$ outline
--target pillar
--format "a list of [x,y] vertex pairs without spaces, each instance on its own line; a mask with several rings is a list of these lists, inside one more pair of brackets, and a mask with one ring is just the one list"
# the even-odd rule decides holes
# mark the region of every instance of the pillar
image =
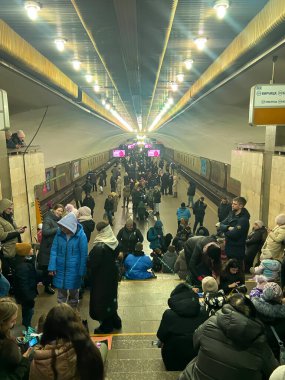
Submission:
[[5,133],[4,131],[0,131],[0,197],[2,198],[6,198],[11,199],[11,182],[9,165],[9,161],[7,152],[6,143]]

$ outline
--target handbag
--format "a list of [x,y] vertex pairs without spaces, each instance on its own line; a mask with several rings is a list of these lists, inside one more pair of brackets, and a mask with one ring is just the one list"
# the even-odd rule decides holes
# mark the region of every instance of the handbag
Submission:
[[285,363],[285,349],[283,341],[280,339],[274,327],[272,326],[270,326],[271,329],[278,343],[280,351],[279,359],[280,365],[284,365]]

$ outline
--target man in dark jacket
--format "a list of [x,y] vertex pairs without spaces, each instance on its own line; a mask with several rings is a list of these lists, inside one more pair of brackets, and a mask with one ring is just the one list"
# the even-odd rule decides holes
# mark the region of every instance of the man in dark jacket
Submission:
[[194,203],[194,198],[196,190],[196,184],[192,181],[190,179],[188,189],[187,188],[188,203],[187,207],[193,207]]
[[76,203],[76,207],[79,208],[82,206],[82,194],[83,190],[81,186],[79,184],[75,184],[74,191],[73,189],[74,199]]
[[201,196],[198,201],[195,202],[193,208],[193,213],[195,216],[195,221],[193,229],[193,233],[195,234],[196,229],[198,226],[198,224],[200,224],[200,228],[201,226],[202,228],[205,214],[205,209],[207,208],[207,204],[204,203],[204,198],[205,197]]
[[90,208],[91,212],[91,215],[93,219],[93,215],[95,206],[95,201],[91,194],[87,193],[85,198],[84,199],[82,203],[82,206],[86,206]]
[[243,263],[245,256],[245,249],[249,228],[249,223],[250,215],[245,206],[247,202],[245,198],[241,197],[235,197],[232,202],[232,212],[230,212],[227,218],[220,223],[217,224],[217,226],[225,235],[226,246],[225,247],[225,252],[228,258],[235,258],[240,261],[243,268]]
[[106,200],[105,199],[104,209],[108,219],[110,225],[113,226],[112,219],[113,219],[114,207],[113,197],[112,194],[109,194]]
[[206,320],[208,316],[204,308],[200,306],[198,295],[185,283],[181,283],[173,290],[168,301],[169,308],[164,313],[159,328],[156,335],[163,345],[161,351],[162,356],[165,366],[168,371],[180,371],[184,370],[186,366],[196,355],[193,345],[193,335],[196,329]]
[[124,254],[125,257],[127,253],[133,252],[135,251],[135,247],[138,242],[142,243],[144,239],[142,234],[140,230],[136,227],[136,225],[131,218],[128,218],[124,227],[118,232],[117,239],[119,243],[119,247],[120,249]]
[[90,181],[88,180],[85,181],[87,182],[83,185],[82,189],[84,190],[85,194],[89,193],[90,194],[92,190],[92,185]]
[[271,374],[278,364],[267,342],[264,330],[264,326],[260,320],[256,318],[256,311],[250,300],[240,294],[234,294],[229,300],[229,304],[224,305],[223,308],[201,325],[196,331],[193,339],[194,349],[198,350],[198,356],[190,362],[182,374],[180,375],[179,380],[242,380],[259,380],[268,379]]
[[95,173],[96,172],[90,172],[90,181],[92,185],[92,189],[94,192],[94,189],[97,193],[97,177]]
[[225,219],[226,219],[228,215],[231,211],[232,210],[231,205],[226,197],[222,197],[221,200],[220,204],[218,208],[218,216],[219,222],[221,222]]
[[167,195],[167,190],[169,186],[169,172],[166,172],[162,175],[161,180],[161,194],[164,195],[164,194]]

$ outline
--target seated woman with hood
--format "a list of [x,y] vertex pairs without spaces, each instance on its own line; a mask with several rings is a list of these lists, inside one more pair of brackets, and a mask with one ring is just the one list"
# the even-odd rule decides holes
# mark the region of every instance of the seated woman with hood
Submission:
[[85,234],[87,238],[88,243],[89,243],[91,235],[95,228],[95,223],[93,219],[92,220],[91,210],[89,207],[85,206],[78,208],[77,218],[79,222],[82,226]]
[[194,347],[198,352],[197,357],[190,362],[182,374],[180,375],[179,380],[203,380],[207,379],[216,380],[261,380],[268,379],[271,374],[278,364],[267,342],[263,323],[257,318],[256,311],[252,303],[248,298],[241,294],[235,294],[228,298],[229,303],[223,306],[215,315],[211,317],[198,328],[194,334],[193,341]]
[[198,294],[193,291],[190,286],[184,283],[181,283],[173,290],[168,301],[169,308],[164,312],[157,334],[158,339],[161,341],[162,345],[161,353],[166,369],[170,371],[182,371],[191,360],[195,357],[197,353],[194,349],[193,344],[193,335],[196,329],[206,320],[208,316],[204,308],[201,307],[199,301]]
[[143,244],[139,242],[135,247],[135,251],[129,254],[126,258],[124,262],[125,272],[125,278],[133,280],[141,280],[155,278],[154,274],[151,271],[152,265],[152,261],[149,256],[145,255],[143,251]]
[[259,317],[265,326],[265,330],[268,340],[269,345],[271,348],[276,358],[279,359],[280,352],[280,348],[271,328],[272,326],[280,338],[284,343],[285,339],[285,302],[282,291],[280,287],[277,283],[269,282],[264,285],[262,293],[260,297],[255,297],[251,299],[257,311]]
[[147,233],[147,239],[150,243],[149,247],[154,250],[155,249],[157,248],[162,249],[164,246],[163,227],[163,223],[159,220],[157,220],[154,225],[154,226],[149,229]]

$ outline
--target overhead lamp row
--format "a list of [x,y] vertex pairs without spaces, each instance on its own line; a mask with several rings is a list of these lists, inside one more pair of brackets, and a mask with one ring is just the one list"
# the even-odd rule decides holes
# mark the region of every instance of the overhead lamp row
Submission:
[[[224,18],[229,7],[229,0],[217,0],[213,2],[213,7],[216,12],[217,18],[222,19]],[[148,130],[151,131],[155,126],[161,119],[164,113],[170,108],[172,104],[174,104],[173,98],[168,98],[161,111],[154,120]],[[169,87],[170,91],[174,93],[178,91],[180,82],[181,84],[184,80],[184,73],[179,73],[172,82],[169,83]],[[202,35],[194,39],[194,42],[198,50],[202,50],[205,48],[208,38],[203,35],[203,30],[198,33]],[[195,60],[188,58],[183,63],[184,68],[189,71],[192,67]]]
[[[38,18],[38,12],[42,9],[42,5],[38,2],[34,1],[26,1],[24,6],[29,18],[34,21]],[[133,129],[119,114],[106,99],[102,99],[102,104],[105,108],[108,111],[119,121],[130,131],[133,131]],[[65,50],[65,46],[67,42],[67,39],[59,37],[54,40],[54,42],[58,51],[62,52]],[[78,59],[74,59],[71,63],[75,71],[79,71],[81,67],[81,63]],[[93,75],[88,72],[85,76],[86,82],[90,84],[94,81]],[[96,81],[93,86],[94,92],[99,93],[101,89],[100,85]]]

